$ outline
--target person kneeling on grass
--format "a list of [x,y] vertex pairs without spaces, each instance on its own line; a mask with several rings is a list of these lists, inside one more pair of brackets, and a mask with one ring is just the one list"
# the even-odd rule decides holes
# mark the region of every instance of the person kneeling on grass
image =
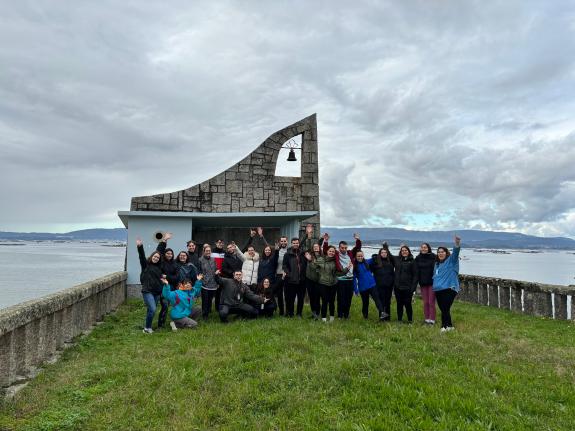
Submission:
[[460,290],[459,279],[459,256],[461,240],[457,235],[454,239],[455,246],[452,253],[445,247],[438,247],[436,256],[436,263],[434,268],[433,283],[433,289],[439,307],[441,312],[442,323],[441,332],[454,330],[451,318],[451,307],[457,294]]
[[222,323],[228,323],[228,314],[237,314],[249,318],[256,318],[258,315],[258,309],[247,302],[260,306],[269,300],[264,299],[252,292],[248,286],[242,282],[242,270],[236,270],[233,274],[233,279],[222,278],[217,274],[216,279],[217,283],[222,287],[220,307],[219,310],[220,319]]
[[179,328],[195,328],[198,324],[196,320],[201,314],[201,308],[198,306],[194,307],[194,299],[201,294],[203,274],[198,274],[196,284],[192,288],[192,282],[188,279],[184,280],[178,284],[178,289],[173,292],[166,278],[162,278],[163,288],[162,295],[169,303],[172,307],[170,313],[171,320],[170,325],[174,332]]

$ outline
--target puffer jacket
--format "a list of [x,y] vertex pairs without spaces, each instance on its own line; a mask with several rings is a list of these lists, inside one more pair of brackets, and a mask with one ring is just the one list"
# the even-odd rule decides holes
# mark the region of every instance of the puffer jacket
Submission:
[[255,252],[253,257],[247,251],[244,255],[244,259],[242,267],[242,282],[248,285],[252,285],[257,284],[258,278],[258,272],[260,261],[259,253]]
[[332,286],[336,284],[338,280],[337,277],[345,274],[348,271],[338,271],[336,263],[335,257],[321,256],[316,259],[310,262],[309,264],[317,269],[318,273],[318,283],[319,283],[325,286]]
[[435,254],[431,253],[424,253],[426,254],[419,253],[417,257],[415,258],[415,262],[418,268],[418,281],[420,286],[431,286],[433,283],[433,278],[435,262],[436,258]]
[[373,255],[372,258],[367,261],[374,276],[376,283],[377,287],[391,288],[394,286],[395,276],[395,268],[393,263],[386,260],[380,259],[377,258],[377,255]]
[[395,283],[394,287],[399,290],[411,290],[413,293],[416,290],[419,278],[418,273],[418,269],[415,260],[412,256],[405,257],[407,258],[401,257],[396,258]]
[[374,277],[370,270],[369,265],[366,261],[361,262],[357,261],[353,272],[354,290],[356,294],[373,288],[376,284]]
[[163,274],[160,261],[156,264],[148,263],[145,254],[143,244],[137,247],[141,269],[140,280],[142,288],[142,293],[151,293],[155,295],[162,295],[163,285],[161,281],[161,277]]
[[216,276],[215,271],[216,273],[217,268],[215,260],[211,258],[207,258],[206,256],[202,256],[199,260],[200,266],[200,271],[204,276],[202,285],[202,289],[209,290],[217,290],[218,286],[215,278]]

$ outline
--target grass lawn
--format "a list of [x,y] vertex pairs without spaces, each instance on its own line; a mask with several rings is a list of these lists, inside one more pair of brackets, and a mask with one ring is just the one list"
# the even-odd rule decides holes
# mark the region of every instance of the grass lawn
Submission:
[[141,301],[130,302],[66,352],[58,363],[50,366],[15,398],[0,405],[0,429],[61,430],[75,429],[152,430],[203,430],[208,429],[251,430],[285,429],[400,430],[523,430],[573,430],[575,426],[575,328],[572,322],[556,321],[518,315],[487,307],[456,302],[453,315],[457,331],[441,334],[438,327],[423,327],[420,301],[415,306],[416,324],[378,323],[374,307],[369,321],[361,319],[359,298],[354,298],[352,319],[328,324],[307,319],[288,319],[276,317],[270,320],[236,321],[222,326],[214,316],[196,330],[172,332],[167,329],[145,336],[141,331],[145,310]]

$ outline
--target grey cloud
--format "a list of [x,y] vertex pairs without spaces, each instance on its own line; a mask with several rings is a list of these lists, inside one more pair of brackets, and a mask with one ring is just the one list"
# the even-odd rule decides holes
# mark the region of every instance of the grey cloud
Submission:
[[[573,111],[573,49],[573,27],[566,22],[573,13],[572,6],[526,2],[358,2],[292,2],[289,6],[256,2],[175,2],[168,9],[162,2],[110,2],[62,4],[21,3],[0,5],[0,38],[12,41],[0,48],[0,182],[12,184],[0,196],[16,203],[1,215],[2,226],[32,226],[39,211],[52,223],[118,224],[113,212],[128,207],[130,196],[176,190],[206,179],[241,159],[272,132],[314,112],[318,112],[323,223],[333,225],[384,223],[406,226],[417,225],[419,217],[430,217],[434,227],[479,222],[489,227],[515,223],[520,230],[572,234],[573,190],[567,160],[573,160],[572,138],[559,138],[574,130],[567,113]],[[13,178],[35,178],[35,182],[17,181]]]

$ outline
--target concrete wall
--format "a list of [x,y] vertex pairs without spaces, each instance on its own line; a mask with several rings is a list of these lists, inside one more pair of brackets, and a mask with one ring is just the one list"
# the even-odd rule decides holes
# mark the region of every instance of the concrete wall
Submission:
[[4,389],[19,381],[23,381],[67,343],[87,330],[105,315],[118,307],[126,298],[126,272],[118,272],[113,274],[34,300],[0,310],[0,388]]
[[575,292],[575,286],[564,286],[535,283],[512,280],[478,276],[460,275],[461,290],[457,298],[463,301],[499,308],[508,309],[512,311],[536,316],[560,319],[571,319],[575,317],[572,312],[573,303],[572,299]]

